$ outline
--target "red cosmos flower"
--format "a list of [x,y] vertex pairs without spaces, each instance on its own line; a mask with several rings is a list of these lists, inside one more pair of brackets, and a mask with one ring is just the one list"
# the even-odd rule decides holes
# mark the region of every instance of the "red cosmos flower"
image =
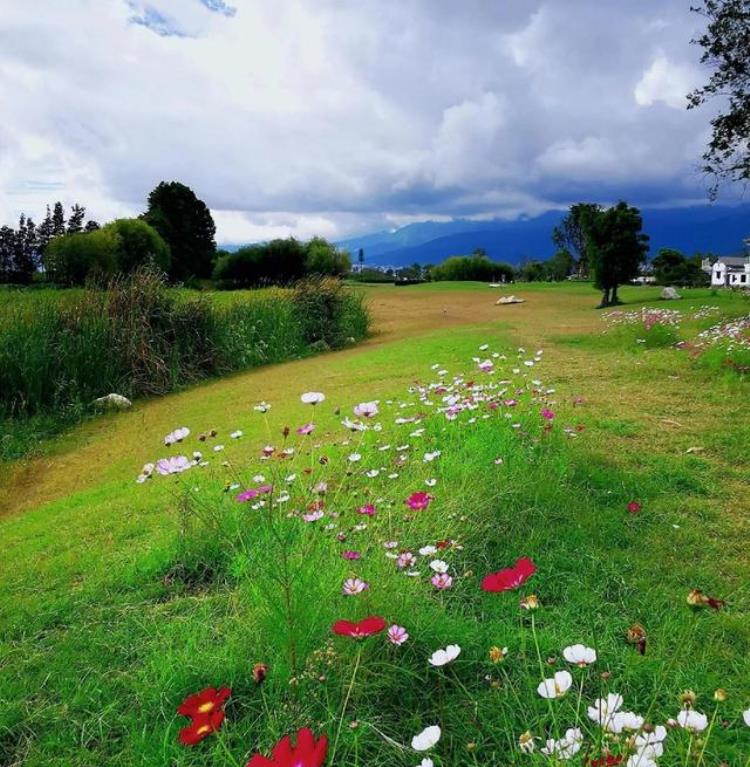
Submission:
[[348,636],[357,639],[359,639],[373,635],[382,631],[386,628],[386,622],[382,617],[376,616],[370,616],[358,622],[354,622],[343,620],[337,621],[332,627],[333,633],[342,636]]
[[627,511],[631,514],[637,514],[642,510],[642,506],[638,501],[632,501],[627,504]]
[[625,755],[617,755],[607,754],[599,758],[593,759],[585,758],[585,763],[592,767],[614,767],[625,761]]
[[177,709],[177,713],[184,716],[193,717],[210,714],[215,711],[222,708],[231,694],[231,689],[227,687],[222,687],[217,691],[214,687],[209,687],[200,692],[187,696]]
[[420,511],[426,509],[434,497],[423,491],[418,491],[413,493],[406,499],[405,503],[411,510]]
[[253,755],[245,767],[322,767],[326,758],[328,745],[327,737],[323,734],[316,743],[315,737],[310,729],[305,728],[298,730],[296,746],[292,746],[289,735],[282,738],[274,748],[270,759],[258,754]]
[[513,567],[505,569],[495,573],[488,574],[483,580],[481,586],[482,589],[489,592],[501,592],[517,588],[527,580],[535,573],[537,568],[531,559],[527,558],[519,558]]
[[196,745],[209,735],[219,730],[225,717],[224,711],[219,709],[207,714],[199,714],[193,717],[190,724],[180,730],[179,737],[180,743],[186,746],[192,746]]

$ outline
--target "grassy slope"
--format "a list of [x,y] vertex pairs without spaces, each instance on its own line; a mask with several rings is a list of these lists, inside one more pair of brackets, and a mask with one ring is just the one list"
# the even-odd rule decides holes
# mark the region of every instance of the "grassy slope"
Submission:
[[[502,500],[487,466],[502,445],[484,439],[451,448],[463,458],[442,469],[440,487],[452,488],[450,509],[458,516],[435,519],[423,537],[462,536],[466,570],[500,566],[531,552],[548,575],[536,586],[549,609],[539,616],[544,657],[577,640],[597,644],[606,667],[633,693],[629,704],[643,711],[653,702],[674,713],[678,689],[696,687],[706,710],[715,686],[729,689],[731,729],[722,735],[718,755],[737,764],[750,745],[736,723],[738,709],[750,705],[745,682],[750,675],[748,524],[745,485],[750,429],[743,415],[747,389],[734,378],[710,378],[678,352],[629,350],[601,344],[593,291],[586,286],[519,288],[527,304],[496,308],[481,287],[441,285],[412,288],[376,287],[369,292],[380,333],[366,347],[239,375],[137,406],[133,412],[89,423],[59,441],[47,457],[16,468],[2,482],[4,560],[0,662],[0,753],[29,765],[208,763],[205,753],[188,754],[175,746],[174,705],[195,686],[228,681],[247,695],[232,714],[243,726],[229,738],[237,754],[309,719],[334,730],[347,675],[330,669],[331,685],[322,704],[318,691],[290,699],[281,672],[271,679],[263,700],[246,686],[249,664],[262,659],[283,670],[284,633],[272,630],[278,619],[245,581],[189,588],[163,581],[175,557],[176,504],[167,482],[137,487],[132,478],[166,432],[179,425],[246,431],[233,456],[253,454],[266,437],[249,404],[264,398],[275,403],[268,420],[273,434],[307,415],[296,397],[304,389],[322,389],[333,406],[397,394],[435,361],[462,370],[481,342],[509,350],[519,345],[545,348],[544,380],[556,387],[561,419],[587,428],[544,461],[509,468]],[[514,596],[494,613],[465,586],[441,602],[399,595],[398,611],[418,643],[403,662],[374,655],[357,698],[355,714],[405,738],[437,715],[410,687],[424,688],[424,654],[453,640],[464,646],[466,661],[459,678],[477,707],[479,723],[466,720],[463,692],[450,690],[442,764],[484,763],[507,751],[525,726],[541,725],[545,709],[525,693],[529,682],[520,667],[533,656],[527,627],[518,623]],[[346,764],[411,764],[419,760],[388,751],[372,732],[345,730]],[[495,699],[479,683],[487,646],[506,643],[522,659]],[[696,586],[730,600],[727,612],[693,614],[683,602],[688,589]],[[323,646],[329,614],[319,607],[306,618],[305,649]],[[643,660],[623,644],[622,633],[632,622],[643,622],[649,633],[649,652]],[[669,307],[724,303],[727,311],[743,311],[739,300],[702,293]],[[311,594],[325,594],[341,573],[305,578]],[[642,516],[627,519],[622,506],[634,497],[645,503]],[[654,299],[654,289],[624,290],[625,301]],[[517,692],[532,703],[525,719],[512,700]],[[471,762],[460,756],[467,741],[480,743]],[[342,669],[352,662],[354,649],[340,646]],[[471,511],[471,522],[459,524],[461,507]],[[575,394],[586,398],[582,408],[569,405]],[[335,428],[329,408],[324,425]]]

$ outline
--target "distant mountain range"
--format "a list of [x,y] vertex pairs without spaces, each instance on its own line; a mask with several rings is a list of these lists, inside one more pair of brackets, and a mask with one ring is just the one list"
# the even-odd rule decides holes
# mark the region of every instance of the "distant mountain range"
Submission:
[[[477,221],[459,219],[448,222],[425,221],[386,231],[350,238],[336,243],[350,251],[355,262],[359,248],[364,250],[365,264],[375,265],[402,266],[413,264],[439,263],[449,256],[469,254],[476,248],[483,248],[492,259],[517,265],[523,259],[543,260],[551,256],[555,249],[551,241],[551,233],[564,214],[558,210],[532,218],[522,218],[512,221],[501,220]],[[687,254],[709,251],[718,255],[731,255],[743,252],[743,240],[750,236],[750,205],[731,206],[704,206],[642,210],[645,232],[650,235],[651,257],[662,247],[676,248]]]

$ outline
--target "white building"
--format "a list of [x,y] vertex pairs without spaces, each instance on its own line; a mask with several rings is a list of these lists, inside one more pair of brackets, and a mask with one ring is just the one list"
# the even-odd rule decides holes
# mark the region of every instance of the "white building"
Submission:
[[[702,261],[703,270],[710,274],[711,285],[717,287],[726,287],[750,289],[750,255],[735,257],[720,257],[712,264],[707,258]],[[750,247],[750,240],[745,240],[746,244]]]

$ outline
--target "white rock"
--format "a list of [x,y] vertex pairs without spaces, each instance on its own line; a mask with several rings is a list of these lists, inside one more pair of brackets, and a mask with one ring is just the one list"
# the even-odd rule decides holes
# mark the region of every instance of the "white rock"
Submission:
[[508,296],[502,296],[497,300],[496,304],[499,305],[512,304],[523,303],[524,299],[519,298],[514,295]]
[[132,406],[132,402],[127,398],[121,395],[115,393],[111,393],[107,395],[94,400],[93,404],[96,408],[104,410],[126,410]]
[[661,293],[661,299],[672,300],[680,299],[681,297],[677,290],[673,287],[664,287]]

